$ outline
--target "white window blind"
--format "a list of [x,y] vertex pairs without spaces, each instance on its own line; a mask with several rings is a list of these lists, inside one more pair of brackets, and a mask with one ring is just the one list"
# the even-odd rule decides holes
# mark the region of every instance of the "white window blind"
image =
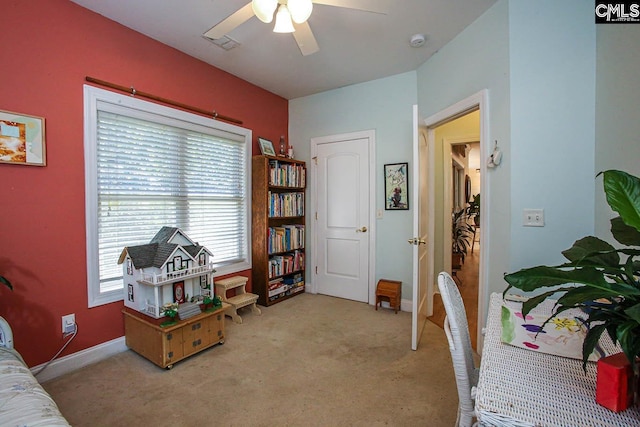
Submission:
[[[218,270],[236,271],[250,267],[249,248],[249,166],[250,134],[234,132],[235,126],[227,125],[208,119],[204,122],[199,116],[137,100],[136,105],[125,105],[99,100],[95,103],[95,146],[96,232],[99,296],[115,292],[122,298],[122,265],[116,264],[123,247],[147,243],[163,225],[180,227],[189,237],[208,248],[214,255],[213,260]],[[173,116],[165,115],[169,109]]]

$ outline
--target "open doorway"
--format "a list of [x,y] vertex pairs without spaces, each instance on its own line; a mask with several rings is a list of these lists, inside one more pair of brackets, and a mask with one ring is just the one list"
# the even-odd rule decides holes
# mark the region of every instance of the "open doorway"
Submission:
[[[485,90],[427,119],[430,139],[433,143],[435,160],[434,171],[435,196],[433,213],[435,218],[434,272],[447,271],[455,277],[466,306],[473,347],[479,351],[482,345],[478,327],[485,314],[480,312],[479,303],[484,297],[485,275],[482,247],[486,247],[486,238],[481,231],[486,221],[480,214],[483,208],[476,203],[485,198],[478,195],[489,189],[481,174],[486,173],[486,167],[481,160],[487,143],[486,108],[487,95]],[[433,315],[428,319],[441,326],[445,317],[439,293],[433,292]],[[462,226],[464,242],[462,246],[464,260],[454,261],[454,244],[456,240],[456,226]]]
[[[473,202],[476,195],[480,194],[481,175],[479,166],[480,126],[480,110],[476,109],[434,128],[436,160],[435,169],[436,176],[435,213],[436,224],[435,231],[435,271],[446,271],[452,276],[457,284],[465,304],[473,348],[477,350],[477,328],[479,284],[479,268],[481,247],[479,243],[479,210],[475,211]],[[444,322],[444,308],[439,294],[435,294],[433,301],[433,315],[429,320],[441,327]]]

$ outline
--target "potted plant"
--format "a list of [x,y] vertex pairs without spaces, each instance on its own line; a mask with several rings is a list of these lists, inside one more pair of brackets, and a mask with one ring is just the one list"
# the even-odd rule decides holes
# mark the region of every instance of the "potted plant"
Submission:
[[210,310],[212,307],[213,309],[214,302],[213,298],[207,295],[208,296],[204,296],[203,302],[205,311]]
[[212,297],[211,297],[207,295],[205,296],[204,296],[201,303],[201,307],[202,311],[211,311],[216,310],[222,306],[222,303],[220,298],[216,295]]
[[213,304],[213,307],[216,309],[220,308],[222,305],[222,301],[218,295],[215,295],[212,300]]
[[167,303],[162,306],[161,313],[169,319],[159,325],[163,327],[172,325],[176,323],[176,318],[178,314],[178,303]]
[[617,250],[610,244],[596,237],[590,236],[577,240],[571,248],[561,252],[569,262],[555,266],[540,266],[524,269],[504,276],[509,285],[504,294],[513,288],[538,293],[523,303],[522,312],[524,316],[548,297],[559,294],[552,317],[566,310],[574,308],[582,309],[588,316],[586,323],[588,330],[582,347],[583,365],[585,371],[588,358],[593,351],[602,334],[606,331],[613,341],[619,344],[637,375],[639,366],[634,362],[640,355],[640,263],[636,258],[640,255],[640,179],[621,171],[609,170],[602,173],[606,199],[611,208],[619,215],[611,220],[611,233],[622,248]]
[[472,196],[472,200],[469,202],[469,206],[467,208],[467,213],[470,218],[473,218],[474,223],[477,228],[480,224],[480,193]]
[[474,227],[468,223],[469,216],[467,214],[465,209],[461,209],[454,212],[452,220],[452,268],[459,269],[464,261],[465,258],[473,237]]

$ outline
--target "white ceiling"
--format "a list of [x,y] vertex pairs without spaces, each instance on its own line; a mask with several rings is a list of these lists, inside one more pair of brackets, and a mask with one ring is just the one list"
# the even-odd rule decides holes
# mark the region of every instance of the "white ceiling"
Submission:
[[[254,17],[227,34],[241,45],[227,52],[201,35],[250,1],[242,0],[71,0],[74,2],[187,54],[228,72],[287,99],[296,98],[417,69],[423,63],[491,6],[497,0],[367,0],[367,3],[381,4],[389,13],[379,14],[325,5],[315,5],[308,21],[321,50],[307,57],[302,55],[291,34],[272,33],[273,23],[267,25]],[[422,48],[409,47],[411,35],[423,33],[427,40]]]

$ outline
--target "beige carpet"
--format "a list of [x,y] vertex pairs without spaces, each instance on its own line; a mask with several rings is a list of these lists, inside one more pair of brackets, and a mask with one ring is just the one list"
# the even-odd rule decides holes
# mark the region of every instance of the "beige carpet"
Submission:
[[57,402],[61,411],[73,426],[363,426],[453,426],[456,418],[457,396],[450,355],[443,330],[428,321],[418,351],[410,350],[411,313],[374,308],[366,304],[319,295],[304,294],[262,310],[261,317],[241,309],[244,324],[236,324],[226,318],[226,344],[213,347],[176,364],[172,370],[163,370],[132,351],[128,351],[45,383],[44,387]]

